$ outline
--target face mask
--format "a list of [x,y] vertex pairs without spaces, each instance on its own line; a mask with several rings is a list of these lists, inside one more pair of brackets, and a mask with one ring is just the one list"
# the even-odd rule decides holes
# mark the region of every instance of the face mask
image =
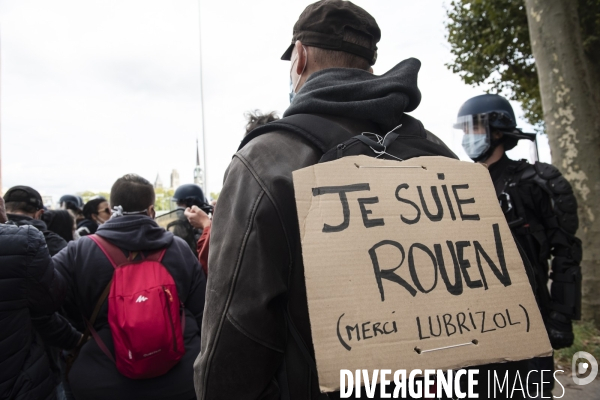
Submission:
[[490,145],[488,135],[484,134],[464,134],[462,142],[462,145],[467,154],[471,159],[475,160],[482,155],[489,149]]
[[[289,92],[289,94],[290,104],[291,104],[296,95],[296,89],[302,77],[302,75],[306,67],[307,63],[305,63],[305,64],[300,75],[297,80],[296,85],[293,85],[292,77],[291,76],[291,72],[295,63],[298,59],[298,56],[292,63],[290,70]],[[302,45],[305,54],[306,56],[306,48]]]

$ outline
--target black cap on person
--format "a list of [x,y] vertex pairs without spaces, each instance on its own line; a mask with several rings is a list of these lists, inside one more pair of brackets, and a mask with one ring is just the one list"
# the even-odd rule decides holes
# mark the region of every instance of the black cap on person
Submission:
[[43,204],[42,198],[38,191],[30,187],[26,186],[14,186],[5,193],[4,198],[5,203],[14,202],[23,202],[38,209],[43,209],[44,205]]
[[[280,59],[290,61],[295,42],[299,40],[306,45],[331,50],[342,51],[360,56],[368,60],[371,65],[375,64],[377,57],[377,44],[381,37],[381,32],[374,18],[363,9],[349,1],[339,0],[321,0],[306,7],[294,26],[291,44]],[[351,30],[370,38],[371,42],[369,48],[360,45],[344,41],[344,34],[346,30]]]

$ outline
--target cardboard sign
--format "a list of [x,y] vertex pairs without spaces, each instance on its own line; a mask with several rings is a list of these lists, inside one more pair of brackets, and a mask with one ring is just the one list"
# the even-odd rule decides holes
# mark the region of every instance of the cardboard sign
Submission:
[[552,350],[519,253],[501,210],[487,169],[481,165],[440,157],[421,157],[402,162],[381,160],[365,156],[354,156],[305,168],[294,172],[293,176],[301,236],[310,321],[321,391],[340,390],[340,369],[407,369],[455,369],[468,366],[550,355]]

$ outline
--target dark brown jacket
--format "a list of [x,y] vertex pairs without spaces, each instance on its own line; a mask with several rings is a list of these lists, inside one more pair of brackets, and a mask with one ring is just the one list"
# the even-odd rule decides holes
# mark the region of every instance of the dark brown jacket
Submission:
[[[228,399],[282,399],[282,367],[284,364],[291,399],[305,400],[318,398],[319,392],[317,380],[286,327],[284,309],[289,302],[290,315],[314,359],[308,314],[299,232],[292,180],[292,171],[318,163],[322,153],[302,138],[288,132],[271,132],[257,137],[236,153],[226,173],[212,227],[209,260],[211,272],[208,280],[205,312],[203,321],[201,352],[195,363],[195,384],[198,400]],[[379,124],[374,123],[375,118],[353,119],[339,115],[321,115],[340,124],[349,131],[347,139],[363,132],[386,132],[401,123],[424,143],[434,142],[441,150],[440,155],[454,156],[436,137],[425,130],[420,122],[402,113],[410,100],[419,101],[403,94],[403,98],[390,105],[390,101],[381,101],[393,108],[376,107],[389,118],[394,106],[400,107],[392,121]],[[340,69],[322,71],[311,76],[286,113],[303,101],[301,95],[311,94],[311,86],[327,85],[314,77],[324,77],[330,71],[334,76],[340,73]],[[365,79],[366,71],[350,73],[362,74],[360,79]],[[351,78],[345,77],[337,82],[346,82]],[[416,88],[416,71],[413,82]]]

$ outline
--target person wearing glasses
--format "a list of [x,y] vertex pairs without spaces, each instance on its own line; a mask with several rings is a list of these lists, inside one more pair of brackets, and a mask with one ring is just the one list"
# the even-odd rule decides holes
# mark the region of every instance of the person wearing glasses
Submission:
[[77,226],[77,234],[81,237],[93,234],[95,233],[99,226],[106,222],[111,217],[111,213],[108,202],[105,198],[99,196],[93,198],[86,203],[83,208],[83,214],[85,219],[79,222]]

